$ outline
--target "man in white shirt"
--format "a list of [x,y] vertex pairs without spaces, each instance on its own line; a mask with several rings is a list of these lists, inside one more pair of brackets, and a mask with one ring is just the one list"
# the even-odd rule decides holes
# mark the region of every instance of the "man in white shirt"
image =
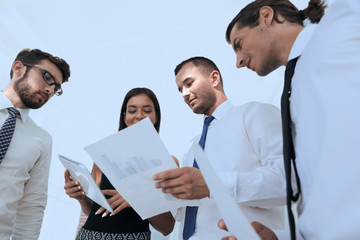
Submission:
[[[287,0],[266,0],[252,2],[237,15],[227,28],[227,40],[232,45],[237,57],[236,67],[248,67],[263,76],[299,56],[291,84],[290,112],[293,129],[292,134],[296,157],[296,163],[301,184],[302,194],[298,207],[299,221],[298,227],[299,231],[298,238],[313,239],[359,239],[360,229],[356,220],[360,218],[359,200],[360,196],[359,181],[360,157],[358,152],[360,132],[358,125],[360,121],[359,107],[360,97],[360,0],[338,0],[331,4],[323,18],[324,7],[320,1],[311,0],[307,9],[299,11]],[[312,23],[314,19],[321,20],[319,24],[303,27],[302,21],[309,16]],[[261,56],[257,53],[261,48]],[[281,235],[277,233],[280,240]]]
[[[47,199],[47,190],[51,153],[52,140],[50,135],[44,130],[35,124],[28,115],[30,109],[36,109],[42,107],[54,94],[61,95],[62,91],[61,87],[62,83],[68,81],[70,74],[69,65],[62,59],[37,49],[24,49],[19,53],[14,61],[10,72],[11,80],[9,84],[0,94],[0,123],[2,127],[9,117],[11,110],[18,113],[15,122],[15,128],[9,145],[0,163],[0,239],[26,240],[37,239],[39,235]],[[5,144],[5,140],[1,139],[1,147]]]
[[[196,113],[214,117],[208,128],[204,149],[212,166],[225,186],[235,199],[250,221],[259,219],[276,229],[284,228],[284,219],[283,206],[285,202],[285,182],[282,156],[281,123],[279,110],[271,105],[251,102],[235,108],[227,98],[224,92],[222,79],[219,69],[211,60],[203,57],[194,57],[180,63],[175,69],[176,83],[186,103]],[[180,164],[180,168],[171,170],[156,174],[153,179],[160,181],[155,186],[162,189],[162,191],[180,199],[200,199],[200,205],[197,211],[195,228],[195,232],[188,239],[219,239],[227,233],[217,228],[217,224],[220,214],[202,175],[200,170],[193,166],[194,162],[194,153],[189,151]],[[178,212],[177,219],[182,222],[180,229],[184,230],[184,219],[187,210],[183,209]],[[199,138],[196,138],[195,142],[199,142]]]

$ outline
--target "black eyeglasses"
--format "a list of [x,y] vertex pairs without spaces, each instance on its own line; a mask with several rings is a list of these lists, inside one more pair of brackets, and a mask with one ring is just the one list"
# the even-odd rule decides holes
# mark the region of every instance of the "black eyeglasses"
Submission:
[[51,73],[46,70],[31,64],[24,63],[22,64],[28,67],[31,67],[36,69],[42,73],[42,77],[45,82],[50,86],[56,85],[54,91],[57,96],[60,96],[63,92],[62,88],[61,90],[61,85],[56,82],[54,77]]

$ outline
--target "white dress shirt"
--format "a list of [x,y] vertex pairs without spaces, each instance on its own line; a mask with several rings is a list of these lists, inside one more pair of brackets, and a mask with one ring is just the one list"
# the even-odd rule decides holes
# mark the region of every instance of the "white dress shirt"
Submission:
[[[283,165],[281,125],[280,111],[272,105],[256,103],[250,103],[237,107],[233,107],[230,101],[226,101],[217,108],[212,115],[216,118],[209,125],[204,149],[212,166],[224,184],[234,197],[250,221],[256,220],[265,223],[274,228],[284,228],[284,218],[283,207],[279,207],[285,204],[286,188]],[[219,239],[229,234],[218,228],[217,224],[221,217],[213,199],[205,198],[200,200],[200,204],[197,215],[195,232],[190,239]],[[190,150],[182,161],[181,166],[193,166],[194,154]],[[184,219],[184,208],[180,219]],[[199,136],[195,141],[199,142]],[[183,230],[183,224],[179,227]]]
[[[360,238],[360,229],[359,225],[360,213],[360,156],[359,152],[360,122],[360,0],[338,0],[331,5],[316,28],[312,29],[311,32],[299,35],[291,51],[289,59],[301,55],[297,63],[292,83],[292,95],[290,101],[291,118],[295,127],[294,138],[297,165],[302,187],[302,198],[299,204],[299,229],[302,236],[306,239],[344,239],[348,240]],[[302,32],[307,31],[307,26]]]
[[[7,152],[0,164],[0,240],[8,240],[11,235],[13,240],[25,240],[38,239],[42,222],[44,210],[46,205],[49,169],[50,165],[52,140],[50,135],[45,131],[36,125],[28,115],[30,109],[18,109],[21,115],[16,120],[16,125],[13,137]],[[0,91],[0,125],[2,126],[9,116],[7,108],[14,106],[4,94]]]

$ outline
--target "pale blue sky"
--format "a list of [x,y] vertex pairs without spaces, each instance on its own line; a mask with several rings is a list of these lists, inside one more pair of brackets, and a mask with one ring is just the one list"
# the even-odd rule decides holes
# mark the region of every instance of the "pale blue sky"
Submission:
[[[160,136],[171,154],[180,158],[186,151],[191,139],[201,131],[202,117],[193,113],[184,102],[175,84],[173,69],[181,61],[194,56],[204,56],[210,58],[218,65],[224,80],[225,92],[235,105],[251,101],[259,101],[279,105],[283,81],[283,67],[262,79],[248,69],[235,69],[235,54],[225,40],[225,31],[228,24],[233,18],[249,1],[234,0],[220,1],[210,0],[186,1],[134,1],[112,0],[103,1],[85,0],[74,1],[18,0],[0,0],[0,89],[4,89],[8,83],[10,66],[17,53],[24,48],[39,48],[66,59],[71,67],[71,76],[69,82],[63,85],[64,94],[60,97],[55,96],[43,108],[30,112],[34,120],[53,135],[53,155],[49,183],[49,197],[40,239],[73,239],[76,229],[80,212],[80,206],[76,201],[67,197],[64,192],[63,168],[56,156],[60,153],[83,163],[91,169],[92,161],[83,149],[83,147],[117,131],[120,107],[127,91],[134,87],[149,87],[154,91],[160,101],[162,116]],[[307,0],[293,1],[301,9],[307,5]]]

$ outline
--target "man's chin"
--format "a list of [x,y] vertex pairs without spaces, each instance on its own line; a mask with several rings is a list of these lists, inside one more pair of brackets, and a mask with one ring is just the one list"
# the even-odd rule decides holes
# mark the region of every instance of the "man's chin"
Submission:
[[273,67],[268,67],[265,69],[256,70],[254,71],[258,74],[257,75],[262,77],[266,76],[281,66],[271,66]]
[[24,103],[25,106],[30,109],[38,109],[42,107],[46,102],[47,101],[42,101],[40,102],[28,102]]
[[193,106],[192,110],[194,113],[199,114],[204,114],[204,113],[203,109],[194,107]]

